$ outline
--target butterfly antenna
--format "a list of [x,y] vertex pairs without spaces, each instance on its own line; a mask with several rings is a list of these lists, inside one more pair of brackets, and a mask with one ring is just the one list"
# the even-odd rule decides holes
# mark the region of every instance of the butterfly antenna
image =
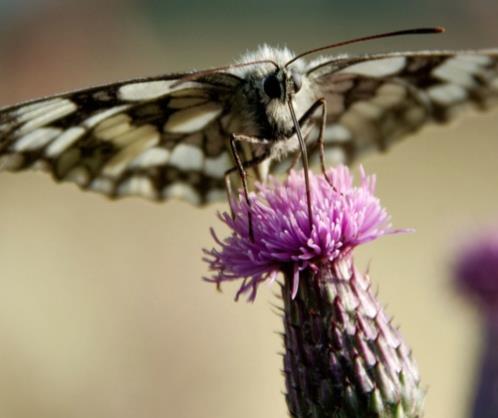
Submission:
[[298,139],[301,153],[301,157],[304,173],[306,192],[310,233],[313,225],[312,214],[311,193],[309,175],[309,168],[306,143],[303,138],[297,117],[296,116],[292,103],[292,96],[289,96],[288,101],[288,105]]
[[322,51],[360,42],[384,38],[391,37],[409,35],[432,34],[437,34],[445,32],[445,29],[442,27],[433,27],[429,28],[419,28],[396,31],[367,36],[356,38],[349,40],[331,44],[321,47],[306,51],[296,56],[289,61],[285,65],[286,69],[289,65],[305,56]]
[[[184,82],[191,81],[216,73],[232,69],[239,68],[251,65],[268,63],[274,65],[277,71],[279,67],[277,63],[271,60],[266,59],[264,60],[258,60],[244,63],[234,64],[229,65],[206,70],[199,71],[188,74],[181,78],[171,86],[173,88]],[[236,76],[232,74],[235,78],[240,78]]]

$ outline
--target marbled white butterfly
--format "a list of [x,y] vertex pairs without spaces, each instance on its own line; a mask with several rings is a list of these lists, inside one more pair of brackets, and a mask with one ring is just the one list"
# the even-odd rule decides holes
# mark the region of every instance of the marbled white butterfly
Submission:
[[[198,205],[217,200],[225,194],[225,174],[238,162],[240,171],[252,166],[259,177],[264,179],[268,172],[283,172],[295,162],[306,140],[311,164],[322,158],[323,165],[352,162],[369,150],[385,151],[393,143],[430,122],[443,123],[449,120],[457,108],[470,104],[484,109],[498,100],[498,49],[460,52],[440,51],[405,52],[354,56],[334,56],[305,61],[303,56],[332,47],[320,48],[295,56],[288,50],[263,46],[234,65],[206,71],[162,76],[122,82],[41,99],[0,110],[0,169],[16,171],[31,168],[47,170],[58,180],[76,182],[81,188],[99,192],[111,197],[137,195],[156,200],[178,197]],[[421,29],[384,34],[341,43],[334,46],[399,34],[434,33],[438,29]]]

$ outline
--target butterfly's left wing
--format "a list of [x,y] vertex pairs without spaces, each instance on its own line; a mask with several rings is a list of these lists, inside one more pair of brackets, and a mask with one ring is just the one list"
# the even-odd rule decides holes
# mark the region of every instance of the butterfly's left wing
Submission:
[[84,189],[101,193],[110,197],[137,195],[154,200],[162,200],[174,197],[181,198],[195,204],[201,204],[224,197],[224,172],[233,165],[227,150],[228,135],[224,130],[223,120],[230,117],[230,99],[240,82],[239,78],[227,73],[215,72],[188,82],[188,73],[128,81],[74,92],[35,101],[0,110],[0,170],[42,169],[49,172],[56,180],[74,182]]
[[[470,106],[479,109],[485,109],[498,104],[498,50],[483,50],[479,51],[457,52],[431,51],[383,54],[334,59],[309,65],[308,76],[320,95],[327,100],[327,125],[324,136],[326,161],[330,164],[352,163],[369,151],[385,151],[394,143],[404,138],[430,123],[445,123],[458,114],[460,109]],[[318,152],[315,147],[311,157],[316,160]]]

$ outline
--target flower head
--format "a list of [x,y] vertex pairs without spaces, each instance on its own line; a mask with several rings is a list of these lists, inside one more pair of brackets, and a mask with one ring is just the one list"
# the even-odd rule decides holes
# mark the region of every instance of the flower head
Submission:
[[480,303],[481,307],[487,310],[498,312],[498,230],[491,230],[476,237],[461,248],[456,258],[455,269],[455,277],[457,282],[457,286],[463,291],[476,299]]
[[[391,228],[389,215],[374,195],[375,177],[369,176],[360,168],[361,177],[359,186],[353,186],[353,178],[347,167],[342,166],[328,171],[327,176],[310,174],[310,183],[312,202],[312,217],[310,226],[304,177],[302,172],[292,172],[283,183],[271,177],[267,184],[256,184],[256,191],[250,195],[251,207],[241,197],[233,203],[235,218],[225,212],[219,217],[231,230],[231,235],[222,242],[212,229],[213,236],[220,248],[205,251],[207,261],[215,275],[205,280],[220,284],[225,281],[242,280],[237,297],[246,292],[250,301],[255,299],[258,285],[265,280],[274,280],[279,272],[291,265],[294,271],[293,296],[297,293],[300,271],[309,268],[316,271],[322,262],[330,262],[347,254],[358,245],[396,231]],[[250,240],[248,228],[248,210],[252,212],[254,240]]]

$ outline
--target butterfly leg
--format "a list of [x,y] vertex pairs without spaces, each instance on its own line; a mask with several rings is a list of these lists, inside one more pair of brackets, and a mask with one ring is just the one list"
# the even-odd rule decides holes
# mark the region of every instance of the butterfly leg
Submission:
[[[321,108],[320,127],[318,141],[320,160],[321,169],[324,175],[327,179],[324,155],[324,133],[326,125],[326,110],[327,106],[325,98],[320,98],[310,106],[310,107],[299,120],[299,124],[301,127],[311,118],[318,108],[322,107]],[[296,155],[291,164],[289,171],[293,168],[299,159],[299,155]],[[308,138],[307,136],[305,142]]]
[[254,242],[253,222],[252,220],[251,203],[249,197],[249,192],[246,169],[253,167],[268,158],[269,153],[265,152],[247,161],[242,161],[236,145],[237,142],[243,142],[255,144],[263,144],[268,142],[262,139],[241,135],[232,134],[230,138],[230,147],[236,166],[230,169],[225,172],[225,182],[227,193],[232,215],[235,219],[235,212],[232,205],[233,199],[233,192],[230,179],[230,176],[233,172],[238,171],[241,179],[245,198],[249,210],[248,215],[248,230],[250,239]]
[[324,134],[326,126],[327,104],[325,98],[321,98],[314,102],[311,106],[299,120],[300,125],[304,124],[315,113],[317,109],[321,107],[320,127],[319,132],[318,140],[320,164],[322,173],[329,184],[334,188],[331,181],[327,175],[326,170],[324,154]]
[[320,127],[318,139],[317,141],[319,149],[319,156],[320,160],[321,170],[326,180],[335,192],[343,194],[338,190],[337,190],[332,181],[327,175],[326,170],[324,152],[325,145],[324,144],[324,134],[326,126],[327,104],[325,98],[320,98],[311,106],[299,120],[300,125],[303,125],[315,113],[317,109],[321,107]]

